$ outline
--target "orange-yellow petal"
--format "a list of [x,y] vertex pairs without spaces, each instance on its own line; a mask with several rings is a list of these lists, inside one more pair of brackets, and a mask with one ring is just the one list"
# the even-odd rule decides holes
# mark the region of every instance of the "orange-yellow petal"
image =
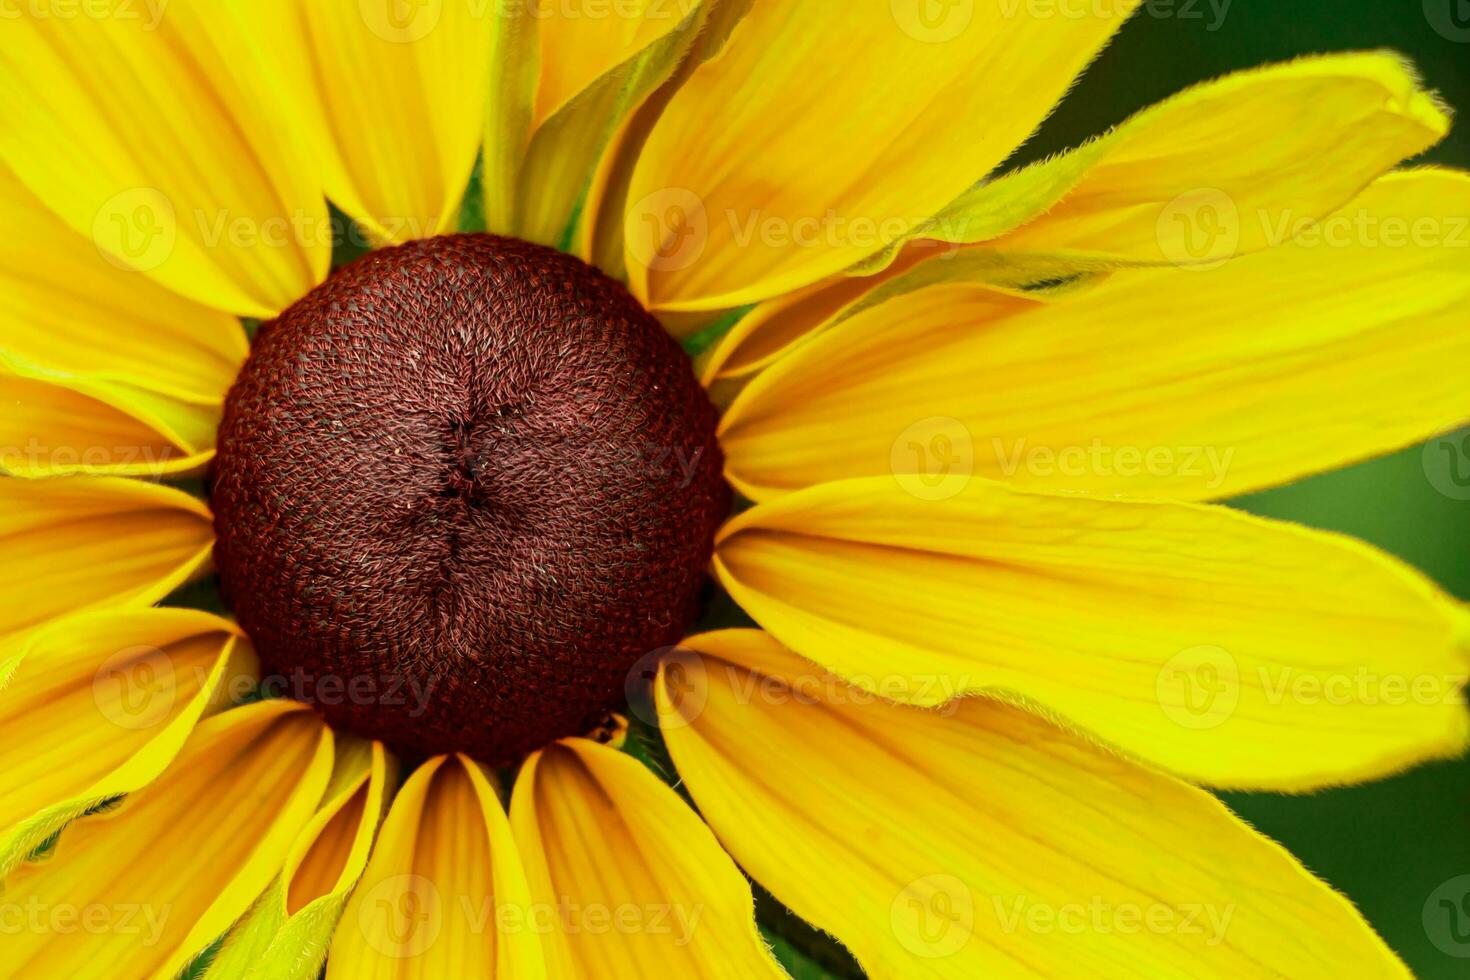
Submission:
[[746,493],[760,499],[828,480],[888,474],[916,482],[972,474],[1024,486],[1191,499],[1223,498],[1267,487],[1417,443],[1470,417],[1470,393],[1459,381],[1460,368],[1470,369],[1470,334],[1462,328],[1470,284],[1470,175],[1440,169],[1390,174],[1311,233],[1286,246],[1236,259],[1214,269],[1131,270],[1046,303],[1019,300],[979,286],[941,285],[908,293],[859,311],[798,348],[750,382],[722,421],[728,473]]
[[980,977],[1189,977],[1198,980],[1362,977],[1408,979],[1404,966],[1345,899],[1311,876],[1292,856],[1233,816],[1215,797],[1131,762],[1015,707],[975,698],[939,713],[885,703],[846,686],[752,630],[696,636],[662,671],[658,688],[660,717],[672,757],[703,815],[742,865],[794,912],[841,940],[873,977],[975,978]]
[[172,488],[119,478],[63,477],[39,481],[0,477],[0,566],[5,568],[12,584],[0,591],[0,640],[63,614],[96,607],[153,604],[187,581],[208,562],[213,541],[212,519],[208,508],[196,498]]
[[635,758],[586,739],[569,739],[534,754],[524,765],[514,790],[510,819],[525,862],[538,931],[543,931],[550,977],[684,977],[693,980],[743,980],[784,977],[756,931],[750,887],[697,815]]
[[493,980],[543,980],[546,976],[538,935],[525,924],[528,899],[525,877],[504,811],[486,774],[471,760],[459,756],[433,758],[416,769],[393,802],[371,859],[338,927],[327,963],[327,980],[434,980],[449,976],[484,977]]
[[202,716],[216,703],[243,693],[239,681],[253,677],[253,659],[234,625],[205,612],[181,609],[125,609],[83,613],[56,621],[1,648],[0,659],[14,660],[14,674],[0,697],[0,767],[7,775],[0,789],[0,877],[69,821],[108,800],[148,785],[171,762]]
[[70,825],[44,862],[23,867],[6,882],[6,903],[31,911],[30,927],[6,937],[6,968],[21,976],[68,977],[173,977],[239,917],[279,871],[290,845],[318,807],[332,770],[333,735],[303,704],[272,700],[227,711],[201,724],[171,767],[159,779],[113,808]]
[[1024,491],[977,478],[946,488],[883,477],[821,485],[748,510],[728,524],[717,544],[715,566],[722,582],[745,610],[786,646],[862,687],[905,702],[934,707],[961,695],[983,694],[1025,704],[1185,777],[1217,786],[1297,790],[1378,777],[1422,760],[1459,754],[1470,737],[1464,702],[1470,616],[1416,571],[1354,540],[1208,506]]
[[245,24],[256,0],[153,6],[125,0],[95,0],[83,17],[69,0],[36,0],[6,19],[6,42],[0,49],[0,88],[9,94],[0,128],[0,159],[75,232],[92,239],[107,257],[207,306],[242,315],[268,318],[301,296],[325,275],[332,246],[316,169],[284,119],[289,117],[286,93],[272,64],[272,40]]
[[[936,22],[917,2],[806,0],[800,4],[757,0],[720,56],[698,68],[668,104],[642,151],[627,199],[625,247],[632,289],[654,310],[691,311],[737,307],[805,287],[881,251],[910,232],[1003,161],[1032,131],[1136,6],[1134,0],[1103,4],[1064,18],[1009,12],[994,4],[952,4]],[[833,51],[861,52],[861,57],[832,57]]]

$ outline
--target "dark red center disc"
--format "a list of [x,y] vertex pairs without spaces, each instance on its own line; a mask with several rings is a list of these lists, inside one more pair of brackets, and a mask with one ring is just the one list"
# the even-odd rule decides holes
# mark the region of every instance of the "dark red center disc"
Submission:
[[216,561],[226,595],[279,692],[310,702],[336,727],[423,753],[463,751],[497,764],[594,724],[623,697],[627,672],[644,653],[680,641],[695,618],[717,526],[730,508],[715,414],[681,349],[621,286],[571,256],[517,240],[471,234],[436,238],[375,252],[344,268],[262,330],[226,404],[211,492],[217,530]]

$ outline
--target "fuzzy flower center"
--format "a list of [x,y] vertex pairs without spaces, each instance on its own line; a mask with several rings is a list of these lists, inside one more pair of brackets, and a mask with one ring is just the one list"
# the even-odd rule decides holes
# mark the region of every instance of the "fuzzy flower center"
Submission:
[[621,701],[630,668],[646,653],[679,642],[695,619],[716,528],[730,508],[713,410],[681,349],[622,287],[573,257],[521,241],[485,235],[446,236],[374,252],[339,271],[262,330],[226,404],[211,490],[217,532],[216,561],[225,594],[279,692],[313,704],[334,726],[414,752],[463,751],[495,764],[592,726]]

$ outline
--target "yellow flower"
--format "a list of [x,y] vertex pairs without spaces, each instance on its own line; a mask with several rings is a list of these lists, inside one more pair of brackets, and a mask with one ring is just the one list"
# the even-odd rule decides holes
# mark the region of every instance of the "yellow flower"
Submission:
[[[1395,168],[1445,135],[1447,114],[1392,54],[1324,56],[1236,75],[1182,93],[1077,150],[1013,172],[1000,171],[1137,5],[881,0],[316,0],[34,1],[0,24],[0,281],[0,562],[9,577],[0,595],[0,975],[171,978],[216,944],[209,977],[616,977],[777,977],[742,869],[798,916],[843,943],[871,977],[1406,977],[1406,969],[1349,904],[1199,787],[1304,791],[1378,776],[1465,748],[1465,611],[1410,568],[1352,540],[1241,514],[1209,503],[1415,444],[1467,416],[1470,175]],[[622,470],[562,475],[615,419],[621,450],[689,389],[717,435],[724,469],[665,494]],[[397,438],[443,408],[441,388],[502,395],[546,368],[557,393],[475,405],[431,461]],[[682,636],[704,566],[758,628],[708,632],[638,661],[629,637]],[[182,605],[154,606],[217,565],[240,623]],[[339,232],[329,199],[378,249],[327,280]],[[686,498],[723,504],[725,481],[752,505],[696,534]],[[649,312],[701,356],[672,370],[664,332],[624,351]],[[625,752],[656,723],[676,773]],[[693,573],[650,588],[681,547],[699,554]],[[628,698],[647,726],[592,729]],[[442,237],[475,212],[497,239]],[[428,462],[437,493],[398,495]],[[182,481],[214,472],[212,509]],[[273,686],[310,667],[310,690]],[[239,318],[265,321],[253,349]]]

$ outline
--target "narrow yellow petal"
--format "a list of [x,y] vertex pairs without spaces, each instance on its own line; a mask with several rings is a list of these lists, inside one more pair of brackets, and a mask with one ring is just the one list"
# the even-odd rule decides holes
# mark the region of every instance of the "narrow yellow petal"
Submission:
[[672,75],[706,26],[716,0],[635,0],[631,3],[608,4],[599,0],[566,0],[546,10],[540,25],[540,76],[533,123],[535,131],[520,170],[516,229],[518,237],[555,247],[562,242],[605,150],[623,120]]
[[[456,228],[460,204],[481,144],[489,47],[495,11],[503,5],[460,2],[407,4],[342,2],[298,4],[292,0],[253,0],[260,8],[281,7],[284,26],[270,31],[270,38],[282,46],[281,62],[297,67],[307,95],[294,103],[298,123],[322,169],[327,196],[358,221],[379,241],[395,243],[442,233]],[[275,24],[262,17],[263,27]]]
[[289,847],[318,806],[333,768],[332,733],[302,704],[272,700],[228,711],[201,724],[171,767],[159,779],[112,810],[79,821],[66,830],[48,860],[22,868],[6,882],[6,902],[30,911],[29,928],[6,937],[6,968],[26,976],[108,978],[174,975],[243,913],[278,872]]
[[545,924],[548,971],[552,977],[686,977],[695,980],[747,980],[758,977],[784,978],[755,929],[752,897],[749,886],[696,813],[633,757],[586,739],[567,739],[532,756],[522,769],[512,799],[511,822],[524,859],[537,921]]
[[336,766],[322,806],[292,846],[280,876],[233,929],[205,974],[211,980],[316,980],[320,975],[333,935],[349,897],[367,864],[379,826],[386,812],[396,774],[396,763],[381,744],[346,738],[338,741]]
[[0,789],[0,877],[69,821],[106,801],[148,785],[166,768],[212,703],[229,686],[239,689],[239,680],[253,675],[251,657],[237,646],[238,630],[231,624],[208,613],[180,608],[87,612],[53,622],[10,645],[0,659],[13,659],[17,666],[0,699],[0,767],[7,775]]
[[506,816],[492,786],[478,764],[463,757],[436,757],[416,769],[393,802],[371,859],[338,927],[327,963],[327,980],[436,980],[448,976],[485,977],[494,980],[543,980],[546,976],[538,935],[527,925],[524,912],[529,902],[524,873]]
[[1248,516],[1225,508],[1022,491],[978,478],[937,497],[888,477],[827,484],[749,510],[728,524],[717,545],[716,572],[740,605],[786,646],[862,686],[898,700],[932,707],[964,694],[987,694],[1053,713],[1129,753],[1210,785],[1294,790],[1380,776],[1418,761],[1460,753],[1470,734],[1464,707],[1466,613],[1414,570],[1351,539]]
[[90,239],[114,263],[143,273],[196,302],[241,315],[269,317],[299,297],[326,274],[331,248],[329,225],[315,170],[282,118],[289,118],[275,72],[267,70],[270,40],[240,26],[239,17],[255,0],[207,5],[147,6],[124,0],[98,0],[82,18],[66,0],[38,0],[7,21],[6,42],[0,50],[0,85],[11,95],[0,131],[0,159],[74,231]]
[[1119,261],[1170,264],[1207,263],[1272,246],[1343,206],[1375,178],[1440,141],[1449,129],[1447,113],[1423,90],[1412,67],[1391,52],[1315,57],[1234,74],[1196,87],[1147,110],[1085,147],[978,186],[938,216],[926,235],[948,241],[976,242],[1004,235],[994,246],[1019,250],[1062,250]]
[[913,291],[856,313],[800,347],[752,381],[726,415],[721,435],[731,477],[757,499],[829,480],[886,474],[914,480],[973,474],[1025,486],[1191,499],[1218,499],[1268,487],[1420,442],[1470,417],[1470,393],[1459,381],[1460,368],[1470,369],[1470,336],[1462,327],[1470,292],[1470,175],[1441,169],[1390,174],[1311,234],[1285,246],[1202,271],[1173,269],[1120,272],[1101,283],[1045,303],[1024,303],[978,287],[951,285]]
[[213,540],[212,517],[203,502],[176,489],[119,478],[66,477],[40,481],[0,478],[0,563],[14,583],[0,592],[0,640],[66,613],[105,606],[153,604],[182,584],[208,562]]
[[1287,852],[1247,827],[1211,795],[1120,757],[1014,707],[985,699],[966,700],[941,713],[889,704],[833,679],[756,631],[735,631],[695,637],[659,674],[658,705],[670,753],[704,817],[743,866],[792,910],[844,943],[873,977],[977,978],[1082,976],[1128,980],[1139,977],[1244,978],[1409,978],[1409,972],[1345,899],[1314,878]]
[[[883,250],[909,233],[1003,161],[1032,131],[1136,6],[1135,0],[1099,5],[1065,18],[1018,15],[995,4],[953,4],[936,24],[918,4],[880,0],[810,0],[797,5],[757,0],[721,56],[701,66],[673,97],[643,149],[627,200],[625,246],[633,290],[655,310],[688,311],[737,307],[805,287]],[[832,51],[861,52],[861,57],[832,57]]]
[[669,103],[697,68],[720,54],[734,30],[753,5],[755,0],[702,0],[708,9],[703,27],[672,76],[649,95],[639,107],[626,116],[600,159],[571,232],[571,251],[616,279],[626,280],[628,271],[624,255],[624,212],[635,168],[647,140]]

